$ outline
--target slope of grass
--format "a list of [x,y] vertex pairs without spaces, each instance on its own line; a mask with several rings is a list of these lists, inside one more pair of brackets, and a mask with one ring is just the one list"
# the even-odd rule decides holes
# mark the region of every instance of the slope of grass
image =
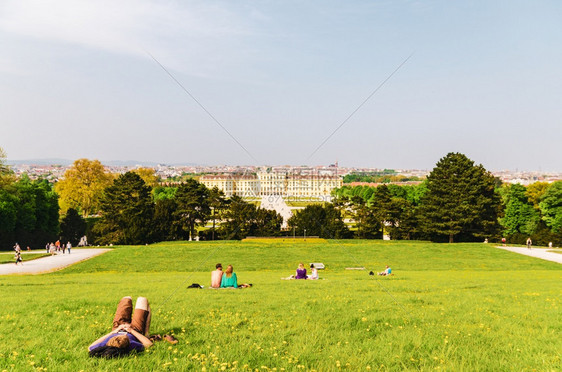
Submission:
[[[297,245],[227,242],[199,243],[177,242],[138,247],[119,247],[113,251],[59,272],[47,275],[0,277],[1,312],[0,319],[0,370],[49,370],[53,371],[106,370],[298,370],[440,370],[465,371],[559,370],[562,326],[560,311],[562,270],[560,265],[500,250],[484,244],[465,244],[441,245],[423,242],[331,241],[320,245],[305,244]],[[94,340],[109,330],[116,304],[125,295],[149,297],[154,311],[152,330],[156,333],[174,333],[180,342],[173,346],[162,341],[144,353],[118,360],[107,361],[88,358],[86,348]],[[211,270],[216,262],[234,265],[240,281],[254,283],[254,288],[239,290],[186,289],[192,283],[209,284]],[[302,262],[324,262],[328,270],[320,271],[320,281],[282,281]],[[396,275],[390,278],[369,276],[367,271],[344,270],[352,265],[381,270],[388,262]]]

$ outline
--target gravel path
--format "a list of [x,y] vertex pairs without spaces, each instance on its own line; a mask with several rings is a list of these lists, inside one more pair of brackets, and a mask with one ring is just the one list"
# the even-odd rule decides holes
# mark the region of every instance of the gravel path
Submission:
[[551,252],[547,252],[548,249],[540,248],[535,248],[529,249],[525,247],[508,247],[498,246],[498,248],[525,255],[530,256],[541,259],[556,262],[562,264],[562,254]]
[[[72,248],[71,254],[62,254],[62,253],[52,256],[26,261],[26,257],[27,252],[22,252],[23,265],[15,265],[14,263],[0,264],[0,275],[21,274],[39,274],[51,272],[59,270],[78,262],[83,261],[111,250],[112,249],[104,249]],[[43,253],[46,251],[44,250],[32,251],[29,253]]]

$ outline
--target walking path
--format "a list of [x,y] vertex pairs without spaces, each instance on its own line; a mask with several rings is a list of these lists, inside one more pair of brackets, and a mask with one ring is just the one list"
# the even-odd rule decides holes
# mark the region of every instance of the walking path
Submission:
[[[70,254],[62,254],[62,253],[52,256],[26,261],[25,257],[27,253],[22,251],[23,265],[15,265],[14,263],[0,264],[0,275],[21,274],[39,274],[51,272],[59,270],[78,262],[83,261],[111,250],[112,249],[95,249],[73,248]],[[30,253],[44,253],[45,250],[36,251],[38,250],[29,252]]]
[[550,249],[536,248],[529,249],[525,247],[509,247],[497,246],[499,248],[513,252],[530,256],[559,263],[562,264],[562,254],[558,253],[550,252],[546,252]]

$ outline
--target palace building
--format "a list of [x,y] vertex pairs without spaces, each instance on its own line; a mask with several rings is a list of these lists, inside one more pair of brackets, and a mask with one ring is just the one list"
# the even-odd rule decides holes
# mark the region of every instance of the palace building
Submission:
[[235,194],[244,197],[256,197],[272,195],[277,195],[285,197],[326,197],[331,195],[331,191],[335,188],[339,188],[343,185],[343,181],[341,177],[333,174],[319,174],[318,172],[307,174],[289,172],[265,171],[247,175],[234,174],[212,175],[207,175],[200,177],[199,181],[207,187],[210,188],[216,187],[224,192],[226,196],[231,196]]

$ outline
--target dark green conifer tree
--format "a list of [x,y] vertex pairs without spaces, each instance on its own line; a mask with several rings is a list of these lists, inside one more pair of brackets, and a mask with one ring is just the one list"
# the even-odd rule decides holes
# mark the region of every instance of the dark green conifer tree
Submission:
[[465,241],[473,241],[487,237],[495,237],[499,229],[500,198],[495,189],[495,178],[480,165],[474,166],[474,162],[461,153],[449,153],[437,163],[427,179],[427,191],[422,200],[419,217],[419,221],[423,230],[432,240]]

